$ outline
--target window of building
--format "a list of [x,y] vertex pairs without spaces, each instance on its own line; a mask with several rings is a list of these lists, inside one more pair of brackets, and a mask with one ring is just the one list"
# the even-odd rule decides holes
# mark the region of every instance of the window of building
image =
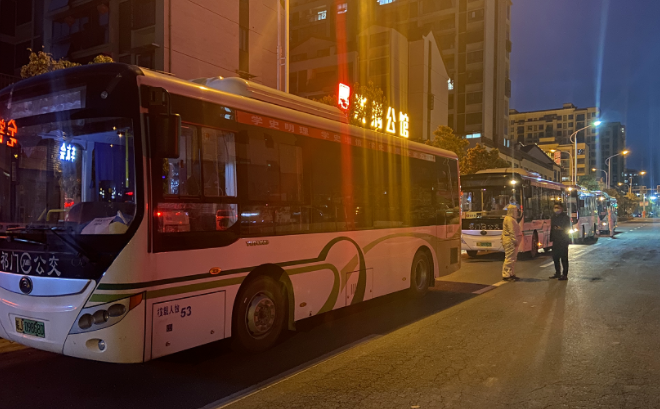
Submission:
[[452,94],[451,93],[448,97],[448,109],[454,109],[454,95]]
[[585,119],[585,115],[583,114],[578,114],[576,120],[579,121],[584,121]]
[[448,90],[453,90],[454,88],[454,81],[452,79],[448,79]]
[[531,125],[530,124],[527,128],[528,132],[529,131],[533,130],[533,126]]
[[571,128],[573,128],[573,122],[569,122],[568,126]]
[[479,51],[468,52],[466,56],[468,64],[475,63],[483,62],[483,50],[479,50]]
[[389,32],[385,31],[386,32],[375,33],[370,35],[369,39],[369,43],[370,47],[375,47],[387,45],[389,41]]
[[482,9],[478,9],[480,10],[475,10],[467,12],[468,16],[468,23],[472,22],[481,21],[484,19],[484,10]]
[[482,118],[483,116],[481,112],[476,112],[478,113],[470,113],[466,114],[466,125],[470,125],[481,124],[482,122]]
[[155,10],[156,12],[156,0],[131,0],[132,16],[132,29],[139,29],[155,25],[156,21]]
[[574,119],[574,115],[568,115],[568,119],[570,120]]
[[337,4],[337,14],[342,14],[347,13],[347,3]]
[[561,129],[562,127],[562,123],[558,123],[557,126],[558,129]]
[[544,124],[543,126],[542,124],[538,126],[539,131],[540,130],[543,130],[544,128]]
[[379,5],[390,4],[394,2],[396,0],[377,0],[379,4]]
[[16,25],[21,25],[32,21],[32,17],[33,7],[32,0],[21,0],[16,2]]
[[466,99],[467,99],[466,103],[469,104],[475,104],[482,103],[483,92],[476,92],[474,93],[468,93]]

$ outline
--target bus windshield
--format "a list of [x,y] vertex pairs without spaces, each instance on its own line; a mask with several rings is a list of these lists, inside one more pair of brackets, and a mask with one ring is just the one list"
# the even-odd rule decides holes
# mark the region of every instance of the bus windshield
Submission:
[[507,205],[512,204],[519,205],[521,202],[519,189],[507,187],[499,186],[497,187],[473,188],[464,188],[462,199],[462,209],[466,217],[470,217],[469,213],[474,212],[479,212],[473,217],[504,217],[507,212]]
[[132,120],[123,118],[89,118],[15,126],[16,121],[12,122],[13,141],[0,145],[0,230],[5,232],[26,229],[61,230],[78,235],[113,235],[125,233],[135,214],[135,177]]

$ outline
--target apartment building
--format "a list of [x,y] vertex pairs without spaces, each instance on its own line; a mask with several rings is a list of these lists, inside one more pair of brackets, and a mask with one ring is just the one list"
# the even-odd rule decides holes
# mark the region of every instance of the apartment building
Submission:
[[[166,0],[0,0],[0,9],[11,3],[16,7],[16,15],[32,1],[32,31],[35,35],[28,40],[33,49],[40,49],[41,45],[56,58],[64,58],[84,64],[100,54],[111,56],[114,60],[172,73],[183,79],[219,76],[241,76],[271,87],[277,87],[277,72],[279,68],[277,59],[279,27],[278,12],[283,13],[281,4],[276,0]],[[18,34],[29,31],[26,23],[16,25],[16,39],[8,41],[6,35],[0,34],[0,47],[6,47],[11,41],[17,56],[28,44],[27,36],[18,39]],[[26,62],[27,53],[14,60],[14,71]],[[3,8],[0,12],[0,20],[12,20]],[[10,71],[9,63],[4,62],[2,73]],[[0,32],[6,29],[7,24],[1,23]],[[17,19],[17,24],[25,21]]]
[[[574,155],[574,144],[570,138],[575,132],[588,126],[598,120],[599,112],[596,107],[584,108],[579,108],[570,103],[565,103],[562,108],[538,111],[520,112],[514,109],[509,112],[510,126],[509,130],[517,142],[527,145],[537,144],[544,150],[552,155],[551,149],[568,152]],[[594,126],[577,133],[578,153],[577,174],[579,178],[593,174],[592,168],[602,169],[603,163],[598,153],[599,127]],[[571,174],[572,168],[562,166],[562,178]],[[562,161],[568,156],[564,154]]]
[[446,125],[448,112],[448,91],[446,86],[448,77],[432,30],[425,34],[419,31],[411,32],[406,36],[394,29],[375,25],[357,34],[358,45],[356,50],[339,54],[337,43],[325,39],[311,38],[295,47],[291,51],[292,62],[290,68],[290,92],[303,97],[314,98],[336,94],[339,82],[350,84],[372,82],[383,90],[389,105],[409,114],[411,137],[429,139],[438,125]]
[[[609,173],[611,186],[616,187],[619,182],[624,182],[626,170],[626,156],[622,154],[626,147],[626,127],[619,122],[607,122],[600,125],[600,162],[603,166],[601,169]],[[609,167],[607,160],[610,156]]]
[[20,79],[20,70],[23,65],[27,64],[29,55],[28,49],[41,50],[43,43],[43,28],[45,0],[0,0],[0,56],[0,89]]
[[[448,114],[447,122],[457,134],[469,137],[473,143],[486,139],[493,142],[489,145],[510,147],[508,117],[511,83],[509,79],[510,29],[510,0],[381,0],[370,2],[351,0],[340,2],[325,0],[292,0],[291,21],[291,39],[293,47],[314,38],[336,44],[340,54],[358,51],[360,42],[359,34],[373,25],[394,28],[408,39],[416,30],[425,33],[432,31],[437,41],[448,77],[446,81]],[[361,55],[360,59],[369,59],[369,64],[381,57],[376,55]],[[436,96],[435,102],[445,103]],[[314,54],[315,50],[308,50],[308,54]]]

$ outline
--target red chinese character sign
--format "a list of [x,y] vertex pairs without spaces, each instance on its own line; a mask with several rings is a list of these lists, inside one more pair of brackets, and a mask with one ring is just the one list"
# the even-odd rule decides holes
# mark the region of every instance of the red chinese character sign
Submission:
[[4,119],[0,119],[0,144],[6,144],[10,147],[14,147],[17,142],[16,136],[18,131],[16,123],[13,119],[6,121]]
[[348,85],[341,83],[340,82],[338,92],[338,105],[340,109],[344,110],[348,110],[350,105],[350,99],[351,89]]

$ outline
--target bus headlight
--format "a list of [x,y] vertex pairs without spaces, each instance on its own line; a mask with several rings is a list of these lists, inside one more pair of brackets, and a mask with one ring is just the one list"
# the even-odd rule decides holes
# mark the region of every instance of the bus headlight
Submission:
[[126,298],[114,301],[110,303],[103,304],[83,309],[80,313],[76,322],[70,330],[70,334],[75,334],[93,331],[111,326],[122,320],[128,312],[140,304],[143,299],[143,292]]

